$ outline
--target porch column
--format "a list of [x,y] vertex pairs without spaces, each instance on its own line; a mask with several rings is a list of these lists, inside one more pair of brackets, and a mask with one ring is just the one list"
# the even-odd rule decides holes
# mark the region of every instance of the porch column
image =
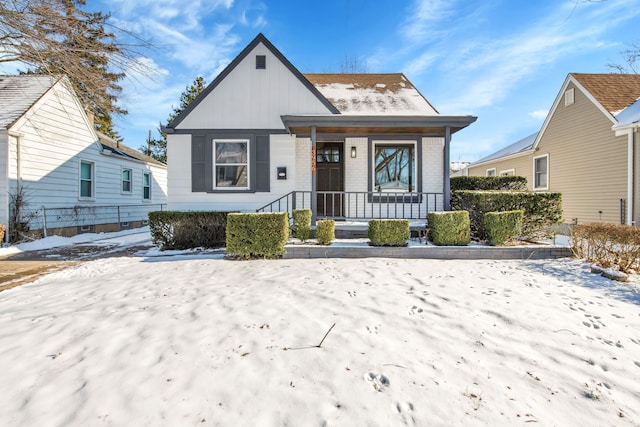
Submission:
[[311,126],[311,189],[311,208],[312,212],[311,225],[314,226],[316,225],[317,215],[317,192],[316,159],[316,126]]
[[449,212],[450,208],[450,149],[451,131],[449,126],[445,126],[445,134],[443,164],[443,177],[444,183],[443,187],[444,197],[444,210]]

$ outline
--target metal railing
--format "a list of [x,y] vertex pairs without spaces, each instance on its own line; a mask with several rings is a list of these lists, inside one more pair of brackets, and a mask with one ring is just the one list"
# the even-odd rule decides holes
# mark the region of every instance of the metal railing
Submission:
[[[444,193],[410,192],[345,192],[317,191],[317,218],[322,219],[326,218],[345,219],[349,220],[394,218],[411,219],[426,219],[428,212],[444,210]],[[256,210],[258,212],[288,212],[290,216],[293,209],[311,209],[311,191],[293,191]]]
[[49,207],[43,206],[39,209],[22,210],[21,216],[24,226],[30,230],[47,230],[75,227],[83,228],[105,224],[118,224],[118,229],[128,229],[130,222],[147,221],[149,212],[165,209],[166,204],[133,204],[131,205],[120,205],[92,206],[80,205],[69,207]]

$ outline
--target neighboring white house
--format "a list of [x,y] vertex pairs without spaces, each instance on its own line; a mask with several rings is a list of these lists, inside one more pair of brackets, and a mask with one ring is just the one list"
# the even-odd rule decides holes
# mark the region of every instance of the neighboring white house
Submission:
[[[37,75],[0,76],[0,223],[23,231],[44,230],[51,233],[70,235],[86,231],[105,231],[138,226],[145,224],[148,211],[161,209],[166,202],[166,165],[94,131],[93,125],[72,89],[68,78]],[[15,221],[10,220],[16,211],[16,197],[19,214]]]
[[376,217],[425,218],[428,211],[449,209],[449,148],[452,134],[474,122],[476,117],[442,115],[431,105],[403,74],[302,74],[260,33],[221,73],[188,108],[166,127],[168,146],[168,197],[170,210],[189,210],[290,211],[294,208],[312,208],[314,218],[372,218]]

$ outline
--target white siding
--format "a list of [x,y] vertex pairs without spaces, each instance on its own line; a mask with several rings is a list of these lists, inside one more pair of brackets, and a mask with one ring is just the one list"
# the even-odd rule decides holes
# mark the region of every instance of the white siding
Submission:
[[[280,116],[284,114],[306,114],[329,113],[328,109],[291,72],[270,50],[260,43],[223,79],[177,127],[177,129],[284,129]],[[255,69],[255,55],[266,55],[266,69]]]
[[[168,139],[168,151],[167,155],[171,163],[168,176],[169,198],[168,209],[183,211],[253,211],[287,194],[296,189],[295,184],[298,171],[296,160],[296,142],[294,137],[284,134],[270,136],[270,192],[242,193],[220,193],[191,192],[191,135],[169,134]],[[277,180],[277,167],[287,167],[287,180]]]
[[[27,202],[26,210],[36,210],[43,206],[47,208],[72,207],[77,205],[94,206],[133,204],[142,204],[142,171],[150,171],[153,177],[152,198],[149,204],[166,204],[166,168],[150,166],[138,161],[124,159],[120,157],[101,154],[101,147],[76,97],[60,83],[55,86],[10,129],[11,134],[20,134],[20,165],[22,184]],[[95,196],[91,201],[81,200],[79,196],[79,176],[81,159],[94,163],[94,181]],[[15,191],[18,165],[17,138],[9,135],[8,170],[9,192]],[[133,194],[121,194],[121,174],[122,166],[133,170]],[[29,224],[34,230],[42,224],[34,221]],[[57,226],[54,222],[47,223],[49,227]]]

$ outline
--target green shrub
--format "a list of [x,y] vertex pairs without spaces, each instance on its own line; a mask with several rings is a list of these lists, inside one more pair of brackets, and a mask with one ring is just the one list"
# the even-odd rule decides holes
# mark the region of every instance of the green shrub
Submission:
[[229,256],[246,259],[253,258],[271,258],[280,257],[285,251],[285,245],[289,237],[289,226],[288,215],[285,211],[281,213],[230,213],[227,218],[226,251]]
[[293,210],[293,226],[294,236],[304,242],[309,239],[311,228],[312,211],[308,209],[303,209],[301,210]]
[[640,228],[626,225],[603,223],[588,223],[574,226],[571,233],[572,249],[576,257],[595,263],[605,268],[617,266],[619,270],[628,273],[634,270],[640,272]]
[[450,177],[450,183],[451,191],[464,190],[489,190],[504,191],[527,190],[527,181],[525,177],[517,176],[495,176],[491,177],[477,176],[461,176],[457,177]]
[[429,238],[435,245],[442,246],[464,246],[470,243],[470,226],[469,213],[466,211],[449,211],[447,212],[432,212],[428,213]]
[[487,236],[487,240],[490,245],[504,245],[508,240],[516,238],[520,236],[522,229],[524,210],[512,210],[514,211],[492,212],[485,213],[483,223]]
[[462,190],[452,192],[451,197],[451,210],[465,210],[469,212],[471,224],[471,234],[474,239],[485,240],[487,236],[483,225],[485,213],[516,210],[524,210],[522,237],[538,237],[546,234],[551,226],[558,224],[562,221],[561,193],[517,191],[472,191]]
[[316,224],[316,231],[315,235],[317,240],[320,245],[330,245],[335,238],[335,220],[318,220]]
[[156,211],[148,213],[149,225],[153,243],[163,250],[179,250],[199,247],[208,248],[217,248],[225,246],[226,236],[227,212],[209,212],[205,211],[199,212]]
[[368,230],[368,237],[372,246],[406,246],[410,236],[410,225],[409,220],[401,219],[384,219],[382,220],[373,220],[369,221]]

